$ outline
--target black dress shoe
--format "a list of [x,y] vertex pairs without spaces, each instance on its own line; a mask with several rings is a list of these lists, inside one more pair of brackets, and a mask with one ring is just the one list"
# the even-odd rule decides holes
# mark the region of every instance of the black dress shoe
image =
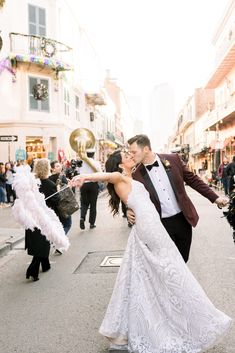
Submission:
[[80,219],[80,227],[83,231],[85,228],[85,224],[83,219]]
[[91,224],[90,227],[90,229],[92,229],[96,227],[96,225],[95,224]]

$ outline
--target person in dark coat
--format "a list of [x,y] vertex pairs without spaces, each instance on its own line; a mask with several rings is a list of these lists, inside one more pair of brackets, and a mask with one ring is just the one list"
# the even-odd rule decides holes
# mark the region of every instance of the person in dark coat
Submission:
[[235,186],[235,155],[234,155],[231,163],[229,163],[226,170],[229,180],[229,195],[232,192],[234,192]]
[[229,192],[229,180],[227,172],[227,168],[229,164],[229,161],[227,157],[225,155],[223,161],[220,165],[218,169],[218,176],[221,180],[223,187],[225,195],[227,196]]
[[[68,184],[68,181],[65,175],[63,174],[62,173],[62,165],[60,162],[56,161],[52,161],[50,164],[51,168],[51,173],[52,173],[49,177],[50,181],[51,179],[57,186],[58,180],[61,186]],[[66,235],[68,233],[72,225],[72,217],[70,216],[66,218],[64,218],[58,215],[59,219],[62,224]],[[57,248],[57,252],[59,252],[58,250]]]
[[[25,232],[25,249],[27,249],[29,255],[33,256],[33,259],[26,272],[26,277],[28,280],[31,276],[35,282],[39,279],[38,275],[39,273],[40,263],[42,268],[42,272],[47,272],[50,268],[49,256],[50,250],[50,243],[42,233],[39,229],[35,228],[33,231],[28,228]],[[35,162],[34,169],[35,177],[40,179],[41,183],[39,191],[45,195],[45,198],[57,192],[56,184],[48,178],[50,171],[50,164],[48,159],[40,159]],[[60,198],[59,194],[57,194],[46,200],[47,206],[51,208],[56,212],[57,211],[56,207],[58,203]]]

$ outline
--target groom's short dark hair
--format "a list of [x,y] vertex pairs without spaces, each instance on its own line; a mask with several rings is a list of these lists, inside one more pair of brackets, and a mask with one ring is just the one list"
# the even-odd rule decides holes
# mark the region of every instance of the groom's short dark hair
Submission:
[[131,138],[127,141],[130,146],[131,144],[135,143],[139,146],[143,148],[143,147],[148,146],[151,151],[151,144],[149,139],[147,135],[141,134],[137,135],[135,135],[135,136]]

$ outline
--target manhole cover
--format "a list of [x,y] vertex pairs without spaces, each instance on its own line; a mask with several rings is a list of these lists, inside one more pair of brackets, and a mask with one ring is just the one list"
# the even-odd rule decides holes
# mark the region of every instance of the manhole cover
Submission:
[[91,273],[89,274],[104,273],[113,273],[118,272],[122,259],[124,252],[125,251],[118,250],[120,251],[91,252],[87,254],[83,260],[75,270],[73,274]]
[[123,257],[121,256],[106,256],[102,262],[101,262],[100,266],[103,267],[120,267],[122,260]]

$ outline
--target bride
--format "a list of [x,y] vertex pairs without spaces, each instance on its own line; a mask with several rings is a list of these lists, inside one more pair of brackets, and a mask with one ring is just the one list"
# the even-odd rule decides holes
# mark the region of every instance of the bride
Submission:
[[106,173],[96,173],[89,175],[81,175],[74,178],[72,184],[79,187],[86,181],[105,181],[110,195],[109,204],[114,215],[118,213],[120,200],[135,212],[136,222],[131,231],[121,266],[119,270],[111,299],[99,331],[103,335],[109,339],[112,349],[123,350],[134,353],[198,353],[216,343],[226,332],[231,324],[232,319],[214,306],[188,268],[174,243],[161,223],[159,216],[143,184],[131,179],[131,171],[135,164],[127,152],[115,151],[108,159],[106,163]]

